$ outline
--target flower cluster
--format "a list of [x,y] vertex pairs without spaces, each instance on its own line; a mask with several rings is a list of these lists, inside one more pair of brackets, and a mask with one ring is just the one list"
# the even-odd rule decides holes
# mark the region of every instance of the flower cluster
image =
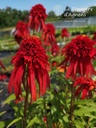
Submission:
[[80,36],[75,37],[77,38],[71,39],[73,40],[69,43],[64,47],[63,46],[62,53],[63,54],[65,58],[62,62],[61,65],[65,66],[66,69],[67,64],[68,66],[69,64],[68,69],[66,73],[66,78],[73,77],[71,78],[75,78],[78,73],[78,75],[81,74],[79,75],[89,77],[93,74],[96,74],[95,70],[94,69],[91,61],[93,61],[91,60],[95,58],[94,57],[96,54],[96,49],[94,47],[95,42],[89,38],[90,37],[80,35]]
[[[40,96],[45,94],[47,87],[48,89],[50,85],[50,81],[48,73],[49,64],[48,61],[48,56],[47,56],[40,40],[40,39],[35,36],[32,37],[30,37],[23,39],[19,49],[14,57],[13,56],[12,62],[15,67],[11,75],[8,87],[9,92],[12,92],[12,88],[14,88],[14,92],[16,96],[16,100],[17,99],[19,100],[22,94],[21,86],[21,82],[23,82],[24,76],[24,75],[26,71],[27,70],[28,85],[31,95],[31,100],[36,100],[37,94],[36,83],[36,79],[39,85],[39,92]],[[27,69],[26,68],[27,66]]]

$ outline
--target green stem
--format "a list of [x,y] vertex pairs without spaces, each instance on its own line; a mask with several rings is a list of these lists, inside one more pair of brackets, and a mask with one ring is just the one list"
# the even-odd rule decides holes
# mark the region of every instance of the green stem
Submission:
[[28,87],[27,78],[27,74],[25,72],[25,80],[23,84],[24,84],[25,88],[26,96],[25,95],[24,107],[24,111],[23,124],[23,128],[26,128],[27,122],[27,113],[28,101],[28,92],[29,94],[28,90],[29,92]]
[[74,115],[74,87],[72,83],[71,92],[71,97],[70,110],[70,122],[69,127],[72,128],[73,128]]
[[23,128],[26,128],[27,120],[27,112],[28,100],[28,87],[27,87],[25,100],[24,108],[24,112],[23,123]]
[[35,30],[33,30],[33,36],[37,35],[36,34]]
[[46,104],[45,95],[44,97],[44,107],[45,111],[46,123],[46,128],[48,128],[48,118],[47,113]]
[[88,118],[88,122],[86,127],[84,128],[89,128],[90,118],[89,116]]

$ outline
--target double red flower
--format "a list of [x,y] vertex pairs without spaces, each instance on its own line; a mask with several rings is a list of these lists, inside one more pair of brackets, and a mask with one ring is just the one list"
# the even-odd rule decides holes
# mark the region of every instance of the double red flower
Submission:
[[77,74],[78,75],[89,77],[93,74],[96,74],[95,70],[94,69],[91,61],[93,61],[91,60],[95,58],[94,57],[96,54],[96,49],[94,47],[95,42],[89,38],[90,37],[80,35],[80,36],[75,37],[77,38],[72,39],[72,41],[64,47],[63,46],[62,53],[63,54],[65,58],[62,62],[61,65],[65,66],[65,69],[67,65],[68,67],[66,74],[66,78],[73,77],[71,78],[75,78]]
[[8,77],[4,74],[0,74],[0,82],[2,80],[6,80],[7,78]]
[[20,21],[16,24],[16,28],[13,34],[14,34],[15,38],[15,39],[19,45],[22,39],[27,37],[28,35],[29,37],[30,31],[29,33],[28,27],[26,23],[22,21]]
[[48,56],[47,56],[40,40],[40,39],[34,36],[34,37],[25,38],[22,42],[19,49],[14,57],[13,56],[12,62],[15,67],[11,75],[8,87],[9,92],[13,91],[12,90],[12,88],[14,88],[14,92],[16,96],[16,99],[20,99],[22,93],[21,84],[24,80],[24,76],[26,67],[27,65],[27,69],[28,79],[27,77],[28,82],[28,86],[31,94],[31,98],[32,100],[36,100],[37,94],[36,83],[36,79],[39,85],[39,92],[40,96],[45,94],[47,88],[49,88],[50,84],[49,76],[47,71],[49,66],[48,60]]
[[68,28],[63,28],[61,32],[61,36],[62,38],[67,37],[71,36],[70,35],[67,29]]
[[76,97],[77,96],[81,94],[81,99],[85,99],[86,97],[90,97],[91,99],[92,95],[92,90],[96,89],[96,81],[95,81],[90,78],[79,77],[79,79],[78,77],[74,83],[74,86],[78,87],[77,88],[76,92],[75,93]]
[[44,40],[44,42],[47,42],[51,44],[54,43],[56,43],[55,32],[55,28],[53,24],[46,24],[46,29],[43,31],[42,36],[42,40]]
[[57,43],[53,44],[52,45],[52,46],[50,50],[53,56],[57,56],[60,52],[60,48],[57,44]]
[[35,30],[41,29],[39,30],[45,29],[45,25],[44,22],[47,17],[46,13],[46,9],[42,6],[44,5],[38,4],[34,6],[33,6],[31,10],[30,9],[29,20],[28,25],[30,29]]

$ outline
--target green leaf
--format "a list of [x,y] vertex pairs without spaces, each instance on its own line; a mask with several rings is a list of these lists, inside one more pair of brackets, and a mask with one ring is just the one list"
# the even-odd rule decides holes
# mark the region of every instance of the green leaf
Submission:
[[1,116],[7,112],[5,111],[1,112],[0,111],[0,116]]
[[35,124],[35,123],[40,124],[41,123],[40,119],[37,118],[39,117],[34,117],[29,123],[27,127],[28,128]]
[[90,117],[90,120],[95,119],[96,119],[96,116],[91,114],[85,114],[85,116]]
[[5,122],[1,121],[0,122],[0,128],[4,128],[5,126]]
[[64,120],[67,124],[68,120],[68,115],[67,115],[63,117]]
[[63,120],[59,118],[60,119],[58,119],[61,124],[63,124]]
[[74,111],[74,115],[79,115],[77,116],[85,115],[92,112],[96,112],[96,108],[90,107],[84,106],[86,107],[83,107],[79,109]]
[[12,125],[21,120],[23,118],[20,117],[15,119],[6,127],[8,128]]
[[76,128],[84,128],[84,125],[82,124],[83,123],[78,120],[76,120],[74,121]]
[[16,95],[12,94],[4,101],[4,104],[10,103],[11,101],[15,100],[15,96]]
[[3,89],[1,91],[0,89],[0,93],[2,93]]
[[77,100],[75,103],[75,104],[80,105],[92,106],[93,108],[93,106],[96,107],[96,103],[93,102],[93,100],[88,100],[84,99],[86,100]]

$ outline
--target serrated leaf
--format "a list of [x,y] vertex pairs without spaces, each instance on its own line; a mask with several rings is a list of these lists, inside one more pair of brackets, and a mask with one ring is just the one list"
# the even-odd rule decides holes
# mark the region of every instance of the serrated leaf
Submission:
[[8,128],[12,125],[21,120],[23,118],[20,117],[15,119],[6,127]]
[[96,119],[96,116],[91,114],[85,114],[85,116],[87,116],[91,118],[92,119]]
[[75,102],[75,104],[80,105],[92,106],[93,108],[93,106],[96,107],[96,103],[93,102],[93,100],[79,100]]
[[39,117],[34,117],[29,123],[27,127],[28,128],[32,126],[32,125],[36,123],[39,124],[41,123],[40,119],[37,118]]
[[79,116],[87,114],[92,112],[96,112],[96,108],[90,107],[83,107],[79,109],[74,111],[74,115],[78,115]]

